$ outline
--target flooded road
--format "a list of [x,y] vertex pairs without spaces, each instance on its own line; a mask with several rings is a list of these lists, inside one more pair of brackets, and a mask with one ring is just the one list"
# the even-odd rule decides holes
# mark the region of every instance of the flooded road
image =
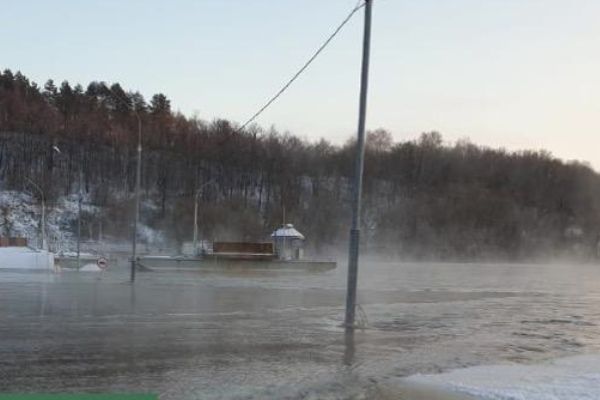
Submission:
[[135,285],[129,285],[127,270],[109,270],[106,274],[66,272],[60,274],[0,272],[0,392],[145,392],[161,394],[161,399],[343,398],[387,398],[398,377],[442,372],[470,366],[509,363],[530,364],[566,356],[600,353],[600,265],[438,264],[382,263],[362,262],[359,279],[360,320],[366,328],[357,331],[353,338],[345,337],[342,327],[346,276],[343,262],[336,270],[323,273],[256,271],[217,273],[139,273]]

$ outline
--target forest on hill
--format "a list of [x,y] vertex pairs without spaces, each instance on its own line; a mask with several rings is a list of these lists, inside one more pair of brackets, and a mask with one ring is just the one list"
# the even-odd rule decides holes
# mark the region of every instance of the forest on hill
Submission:
[[[289,133],[253,126],[240,131],[234,122],[223,120],[204,121],[172,111],[169,99],[160,92],[146,101],[140,93],[128,91],[116,83],[90,82],[87,87],[49,80],[41,87],[20,73],[6,70],[0,73],[0,190],[32,191],[28,179],[42,186],[48,204],[79,190],[80,178],[86,202],[101,209],[103,213],[85,219],[83,232],[92,240],[101,228],[104,236],[116,239],[129,238],[134,185],[138,116],[142,124],[143,147],[141,224],[163,232],[173,247],[191,238],[194,194],[199,193],[201,235],[206,239],[261,240],[285,218],[307,236],[310,249],[324,253],[334,248],[345,249],[350,219],[350,184],[355,144],[352,140],[337,146],[325,140],[307,141]],[[478,146],[466,140],[446,144],[438,132],[425,132],[414,140],[394,142],[389,131],[381,129],[368,132],[364,183],[363,248],[366,252],[415,259],[467,260],[484,259],[521,260],[565,255],[587,260],[597,257],[600,234],[600,176],[584,163],[564,162],[543,151],[512,152]]]

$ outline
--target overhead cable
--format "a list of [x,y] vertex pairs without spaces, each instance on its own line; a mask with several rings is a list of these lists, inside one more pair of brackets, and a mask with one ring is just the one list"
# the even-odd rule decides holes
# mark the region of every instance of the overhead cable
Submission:
[[308,60],[288,82],[273,96],[236,131],[240,132],[241,131],[252,122],[261,114],[279,97],[288,89],[291,85],[308,67],[327,46],[350,20],[355,13],[365,5],[363,0],[360,0],[355,7],[342,22]]

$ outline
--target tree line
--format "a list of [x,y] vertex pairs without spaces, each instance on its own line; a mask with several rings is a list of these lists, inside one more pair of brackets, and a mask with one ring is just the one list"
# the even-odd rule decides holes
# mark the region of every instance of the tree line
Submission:
[[[41,87],[19,72],[0,72],[0,190],[28,190],[27,178],[42,185],[48,201],[83,190],[87,201],[102,208],[102,214],[86,220],[84,232],[92,238],[101,225],[105,236],[122,239],[129,236],[135,175],[138,116],[142,125],[143,154],[142,185],[142,224],[162,231],[173,246],[191,238],[194,195],[199,194],[201,235],[207,239],[234,240],[261,240],[284,219],[295,224],[309,239],[309,247],[318,252],[329,252],[333,248],[345,248],[350,217],[349,205],[355,146],[353,139],[340,146],[324,140],[312,141],[255,125],[240,131],[236,122],[220,119],[206,121],[173,111],[168,98],[159,92],[146,101],[140,93],[124,90],[119,83],[90,82],[86,88],[65,81],[58,85],[50,79]],[[584,163],[564,162],[543,151],[512,152],[478,146],[466,140],[446,144],[438,132],[427,132],[412,140],[394,142],[388,130],[380,129],[368,132],[365,160],[364,212],[362,216],[363,248],[373,254],[397,255],[408,259],[526,259],[563,254],[589,259],[596,256],[600,230],[600,176]]]

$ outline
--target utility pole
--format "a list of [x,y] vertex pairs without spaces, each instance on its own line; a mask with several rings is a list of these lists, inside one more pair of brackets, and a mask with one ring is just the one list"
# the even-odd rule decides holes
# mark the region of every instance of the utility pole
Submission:
[[137,163],[136,168],[135,204],[132,238],[131,278],[131,282],[135,281],[137,258],[137,228],[139,223],[140,197],[140,189],[142,154],[142,125],[140,116],[136,108],[135,101],[130,105],[128,101],[119,94],[114,92],[111,88],[106,85],[103,85],[114,97],[128,107],[131,107],[137,119],[138,125]]
[[82,198],[82,174],[83,152],[81,145],[80,148],[79,163],[78,192],[79,190],[78,197],[78,206],[77,229],[77,267],[78,271],[81,268],[80,259],[81,230],[81,220]]
[[137,244],[137,229],[139,221],[140,199],[140,189],[142,154],[142,128],[141,119],[138,112],[135,109],[135,103],[132,106],[138,121],[138,135],[137,158],[136,176],[135,199],[135,214],[133,228],[132,249],[131,272],[131,282],[135,281],[137,258],[136,250]]
[[197,247],[198,237],[198,204],[200,189],[198,189],[195,194],[194,199],[194,217],[193,238],[193,255],[196,256],[198,255]]
[[197,251],[198,239],[198,206],[200,193],[203,188],[208,185],[214,183],[214,180],[211,179],[200,186],[196,190],[194,198],[194,219],[193,236],[193,240],[194,256],[196,256],[200,253]]
[[[285,230],[284,233],[282,240],[283,244],[282,247],[283,257],[280,256],[283,260],[287,259],[286,242]],[[282,228],[285,229],[286,225],[286,219],[285,206],[283,206],[282,209]]]
[[135,282],[135,269],[137,262],[137,228],[139,223],[140,215],[140,176],[142,173],[142,119],[140,118],[140,114],[135,108],[135,100],[130,105],[128,101],[119,94],[114,92],[111,88],[106,85],[104,86],[115,98],[128,107],[131,107],[138,121],[138,132],[137,163],[135,175],[135,215],[133,218],[133,228],[131,244],[131,282]]
[[350,233],[347,290],[345,324],[347,330],[354,330],[358,268],[360,233],[361,196],[362,188],[364,157],[365,127],[366,119],[369,62],[370,48],[371,24],[372,4],[374,0],[365,0],[364,26],[362,60],[359,110],[358,131],[357,150],[355,162],[355,172],[353,192],[352,217],[352,225]]
[[40,193],[41,199],[41,246],[42,250],[47,250],[46,235],[46,231],[45,227],[46,223],[45,212],[45,197],[44,192],[41,187],[34,182],[34,181],[27,177],[24,178]]
[[41,216],[42,224],[42,233],[41,231],[42,237],[42,250],[48,250],[48,248],[46,236],[46,226],[45,205],[45,197],[43,191],[41,191],[41,196],[42,196],[41,200],[42,204]]

